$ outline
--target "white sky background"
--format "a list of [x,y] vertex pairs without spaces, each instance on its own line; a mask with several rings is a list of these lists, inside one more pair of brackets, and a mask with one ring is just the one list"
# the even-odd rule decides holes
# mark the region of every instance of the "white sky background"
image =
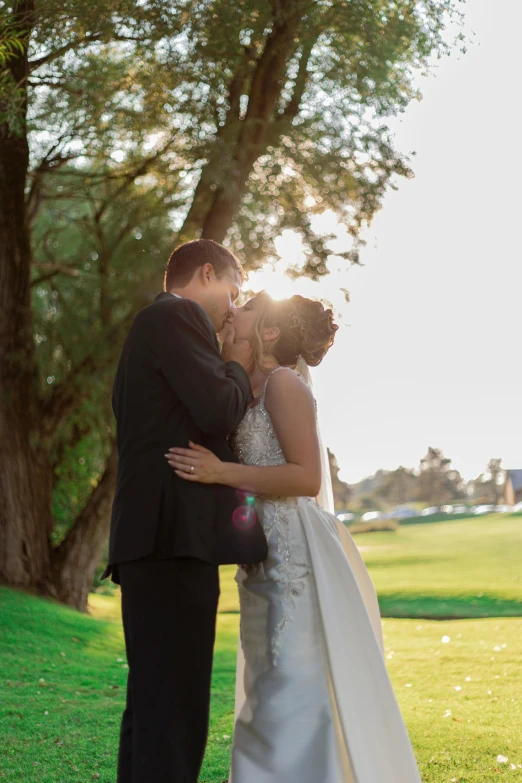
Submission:
[[[342,479],[353,483],[380,468],[416,467],[429,446],[439,447],[468,480],[482,472],[491,457],[502,457],[504,467],[522,468],[522,343],[521,200],[520,107],[522,3],[518,0],[468,0],[466,29],[475,33],[475,42],[463,57],[456,51],[438,65],[436,75],[420,80],[423,102],[413,103],[397,125],[397,148],[404,152],[417,151],[412,163],[416,179],[399,181],[399,192],[390,191],[373,223],[361,259],[365,267],[340,270],[317,285],[307,280],[292,282],[277,269],[251,275],[251,285],[284,295],[298,293],[329,298],[343,315],[334,347],[313,374],[324,440],[338,457]],[[288,231],[277,247],[282,257],[294,261],[298,246],[295,235]],[[339,286],[349,288],[351,303],[344,306]],[[322,225],[332,227],[327,215]]]

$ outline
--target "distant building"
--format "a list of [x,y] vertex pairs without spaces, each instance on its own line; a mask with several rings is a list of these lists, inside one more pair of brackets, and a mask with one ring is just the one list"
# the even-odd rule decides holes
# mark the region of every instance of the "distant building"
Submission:
[[506,470],[505,497],[505,502],[509,505],[514,505],[517,503],[522,501],[522,469],[517,470]]

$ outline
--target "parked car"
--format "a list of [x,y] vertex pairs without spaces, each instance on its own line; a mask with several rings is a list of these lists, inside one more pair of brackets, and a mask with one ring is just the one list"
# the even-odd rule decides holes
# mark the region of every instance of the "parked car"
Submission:
[[494,510],[498,513],[511,513],[513,509],[513,507],[509,505],[504,504],[502,505],[497,505]]
[[361,518],[362,523],[363,522],[370,522],[378,519],[381,518],[381,512],[377,511],[370,511],[365,513],[364,513]]
[[522,510],[522,502],[516,503],[513,507],[512,511],[515,512],[521,512]]
[[468,506],[464,505],[454,505],[453,508],[452,513],[455,514],[464,514],[469,513],[471,515],[472,511]]
[[440,507],[436,506],[432,506],[434,507],[428,507],[422,510],[421,515],[424,516],[434,515],[435,514],[440,513]]
[[480,515],[487,514],[495,512],[495,505],[488,504],[484,504],[473,507],[472,511],[476,515]]
[[344,523],[348,522],[352,522],[356,520],[356,515],[353,513],[346,510],[336,512],[336,516],[338,520]]
[[393,509],[388,515],[390,518],[401,519],[405,519],[411,517],[415,517],[419,515],[419,513],[417,510],[406,507],[400,506]]

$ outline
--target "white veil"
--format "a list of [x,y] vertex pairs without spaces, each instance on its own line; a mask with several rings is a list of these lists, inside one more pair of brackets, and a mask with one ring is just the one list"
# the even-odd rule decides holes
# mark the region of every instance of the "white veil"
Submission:
[[[318,504],[324,509],[334,515],[334,500],[332,482],[329,462],[327,449],[323,442],[319,426],[319,421],[316,422],[321,458],[321,487],[317,499]],[[296,370],[313,393],[313,384],[308,366],[302,356],[299,356],[298,361],[296,366]]]
[[[316,415],[316,425],[321,457],[321,485],[319,493],[316,499],[319,506],[328,513],[335,530],[335,535],[339,540],[345,555],[356,579],[369,615],[382,653],[384,653],[384,647],[379,606],[375,590],[358,549],[352,537],[343,523],[335,517],[335,508],[330,467],[327,450],[322,439],[318,420]],[[296,365],[296,370],[313,393],[313,385],[309,369],[304,359],[300,356]]]

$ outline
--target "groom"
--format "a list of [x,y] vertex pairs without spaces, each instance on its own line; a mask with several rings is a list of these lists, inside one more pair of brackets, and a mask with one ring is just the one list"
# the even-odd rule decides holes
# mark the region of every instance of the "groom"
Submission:
[[253,363],[252,347],[246,342],[226,342],[221,353],[215,333],[221,331],[241,289],[242,271],[238,259],[225,248],[211,240],[201,239],[178,246],[168,261],[164,292],[136,316],[120,356],[113,392],[113,408],[117,422],[119,469],[111,522],[109,564],[104,574],[121,585],[123,622],[129,669],[126,706],[121,725],[117,783],[197,783],[207,737],[212,660],[219,589],[218,564],[225,563],[253,563],[266,559],[266,542],[258,521],[249,530],[238,530],[232,521],[235,507],[241,502],[231,488],[187,482],[179,479],[163,457],[172,445],[187,446],[189,440],[207,446],[225,461],[235,460],[225,439],[241,421],[252,398],[248,375]]

